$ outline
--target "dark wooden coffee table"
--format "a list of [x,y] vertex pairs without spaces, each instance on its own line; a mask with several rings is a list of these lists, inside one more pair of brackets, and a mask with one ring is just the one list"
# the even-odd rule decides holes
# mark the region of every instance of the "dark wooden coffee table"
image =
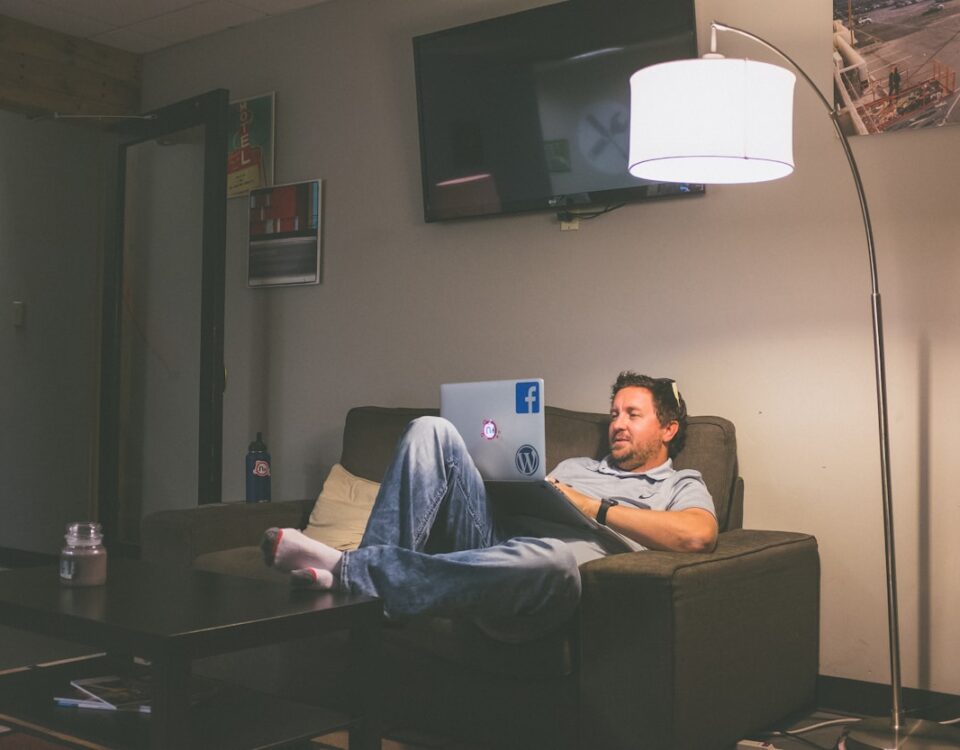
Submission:
[[[110,560],[106,586],[86,588],[62,587],[56,567],[0,571],[0,624],[83,643],[121,659],[140,657],[151,663],[154,692],[150,717],[54,707],[52,690],[59,679],[65,684],[91,666],[83,662],[7,675],[0,680],[0,713],[109,747],[166,750],[224,748],[235,750],[276,747],[349,726],[351,749],[381,747],[376,669],[382,614],[381,602],[372,598],[294,588],[269,582],[127,560]],[[191,664],[194,659],[315,635],[331,630],[348,630],[354,658],[354,684],[350,686],[355,708],[350,716],[233,686],[221,685],[213,696],[191,707],[188,697]]]

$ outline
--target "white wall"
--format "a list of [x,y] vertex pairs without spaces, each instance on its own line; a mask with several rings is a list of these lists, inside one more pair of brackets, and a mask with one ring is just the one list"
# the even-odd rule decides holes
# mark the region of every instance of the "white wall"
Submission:
[[[0,112],[0,546],[21,550],[53,552],[61,547],[66,523],[95,517],[94,486],[98,375],[99,297],[97,289],[102,225],[104,175],[113,153],[110,139],[97,129]],[[27,307],[24,327],[14,328],[12,302],[21,300]]]
[[[535,374],[546,378],[549,402],[572,409],[605,410],[610,380],[624,367],[677,378],[693,412],[724,414],[738,425],[742,473],[746,479],[746,526],[810,531],[820,540],[823,569],[821,673],[878,682],[888,681],[882,531],[866,251],[854,188],[831,127],[812,92],[797,88],[796,174],[770,185],[711,188],[703,199],[632,205],[563,234],[547,213],[429,225],[422,223],[411,36],[535,5],[525,0],[333,0],[311,9],[240,28],[152,55],[145,62],[145,107],[150,108],[223,85],[237,98],[275,90],[278,96],[277,182],[324,178],[324,281],[319,287],[246,290],[244,202],[229,204],[226,355],[230,379],[225,405],[225,491],[240,500],[242,455],[255,430],[264,430],[274,457],[274,498],[313,496],[339,453],[340,425],[351,404],[435,405],[441,381]],[[951,622],[960,618],[960,590],[950,580],[960,561],[953,538],[960,529],[956,460],[958,339],[956,179],[960,169],[960,127],[858,139],[854,144],[873,209],[885,306],[905,684],[960,693],[960,662],[951,658]],[[756,0],[699,0],[701,40],[711,19],[748,27],[787,50],[830,92],[829,0],[778,3]],[[771,60],[759,47],[725,35],[722,51]]]

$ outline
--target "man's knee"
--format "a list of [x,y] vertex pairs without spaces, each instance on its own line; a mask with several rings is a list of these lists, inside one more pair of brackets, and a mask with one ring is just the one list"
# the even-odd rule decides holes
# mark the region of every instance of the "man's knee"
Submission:
[[414,435],[441,435],[446,434],[447,430],[453,428],[452,424],[442,417],[418,417],[407,424],[407,433]]
[[425,416],[414,419],[410,422],[400,443],[418,454],[422,450],[432,452],[437,452],[447,458],[457,452],[466,450],[462,437],[452,423],[442,417],[432,416]]

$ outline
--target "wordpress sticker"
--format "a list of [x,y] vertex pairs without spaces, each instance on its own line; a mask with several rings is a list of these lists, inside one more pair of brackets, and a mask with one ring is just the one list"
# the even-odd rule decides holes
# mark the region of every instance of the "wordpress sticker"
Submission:
[[528,444],[523,444],[517,451],[515,457],[515,463],[518,470],[526,476],[531,476],[535,474],[540,464],[540,458],[537,450],[532,446]]

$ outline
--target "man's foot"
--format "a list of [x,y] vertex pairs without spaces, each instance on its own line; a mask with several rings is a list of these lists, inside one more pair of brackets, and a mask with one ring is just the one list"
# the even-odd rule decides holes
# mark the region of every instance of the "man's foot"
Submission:
[[285,571],[317,570],[328,575],[313,577],[316,582],[329,576],[329,581],[324,588],[331,588],[343,555],[341,551],[308,537],[295,528],[270,528],[264,534],[261,547],[266,564]]
[[329,571],[312,567],[292,570],[290,573],[292,583],[297,586],[307,588],[313,588],[327,590],[334,588],[334,583],[333,574]]

